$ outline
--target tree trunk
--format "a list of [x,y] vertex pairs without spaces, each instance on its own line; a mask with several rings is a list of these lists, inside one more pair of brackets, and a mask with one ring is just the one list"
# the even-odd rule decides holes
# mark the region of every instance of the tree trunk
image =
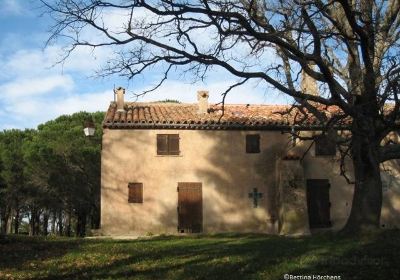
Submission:
[[86,215],[85,211],[80,210],[77,216],[76,231],[76,235],[79,237],[84,237],[86,233]]
[[63,234],[63,219],[62,210],[60,210],[60,212],[58,214],[58,232],[59,236],[62,236]]
[[99,229],[100,227],[100,216],[99,209],[98,209],[95,204],[94,206],[92,206],[90,217],[91,227],[91,229]]
[[67,219],[66,223],[67,221],[66,230],[66,236],[70,237],[71,235],[71,220],[72,218],[71,215],[72,217],[71,213],[71,209],[69,209],[67,213]]
[[5,234],[7,233],[8,224],[10,212],[8,208],[6,207],[4,207],[3,211],[1,213],[1,224],[0,233],[4,235]]
[[13,210],[10,210],[9,218],[8,219],[6,232],[7,234],[11,234],[13,231]]
[[20,217],[20,209],[17,207],[15,214],[14,227],[14,233],[17,234],[19,233]]
[[36,219],[36,210],[33,206],[33,208],[31,208],[31,218],[29,222],[30,227],[29,234],[31,236],[35,235],[36,223],[37,222]]
[[364,120],[353,120],[352,139],[352,159],[353,161],[355,185],[351,212],[347,222],[343,230],[344,232],[351,233],[372,230],[379,228],[380,218],[382,203],[382,185],[380,173],[379,146],[379,142],[374,134],[374,128],[370,126],[366,126],[366,123],[372,124],[372,122],[368,122]]
[[8,219],[6,219],[2,217],[1,227],[0,232],[3,236],[4,235],[7,233],[7,225]]
[[51,227],[51,231],[52,235],[55,235],[56,233],[56,220],[57,218],[56,211],[54,211],[52,212]]
[[36,215],[35,220],[36,222],[34,226],[34,235],[39,235],[40,233],[40,214],[41,216],[40,210],[36,210]]
[[43,235],[46,236],[48,235],[48,228],[49,222],[48,224],[49,218],[49,214],[48,210],[44,210],[43,215]]

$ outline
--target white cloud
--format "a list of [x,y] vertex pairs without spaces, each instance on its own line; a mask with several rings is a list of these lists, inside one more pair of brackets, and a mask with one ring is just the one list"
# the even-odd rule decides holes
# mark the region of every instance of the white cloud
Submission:
[[6,58],[0,69],[3,77],[10,77],[18,75],[30,76],[34,76],[52,73],[59,73],[78,72],[82,75],[88,76],[93,74],[95,70],[99,69],[112,54],[111,50],[107,48],[102,48],[92,49],[88,47],[83,47],[77,48],[64,62],[62,59],[65,52],[60,46],[56,45],[43,49],[45,50],[35,49],[23,49],[15,52]]
[[51,61],[56,59],[53,58],[52,51],[42,51],[38,49],[23,49],[15,52],[9,56],[7,58],[1,68],[2,68],[4,74],[10,77],[19,75],[30,76],[34,76],[45,72],[49,72],[49,69],[52,64]]
[[34,96],[41,95],[57,90],[65,91],[69,91],[73,89],[74,83],[71,77],[67,75],[54,75],[56,76],[17,79],[5,84],[0,85],[0,90],[1,94],[0,99],[15,100],[23,98],[30,98]]
[[6,111],[9,112],[10,119],[8,120],[8,124],[1,124],[0,129],[13,128],[30,128],[35,127],[40,124],[64,114],[72,114],[76,112],[83,111],[93,112],[98,111],[105,111],[113,97],[111,89],[110,91],[87,93],[78,95],[72,94],[53,94],[30,99],[22,98],[9,103],[6,107]]
[[52,110],[55,115],[66,114],[71,114],[80,111],[86,111],[90,112],[101,111],[106,111],[110,103],[113,99],[113,93],[112,89],[100,92],[86,93],[78,95],[71,95],[64,98],[60,98],[54,102],[51,103]]
[[[93,48],[81,46],[76,48],[73,52],[64,62],[61,66],[64,71],[73,71],[82,73],[86,76],[90,76],[94,74],[94,71],[98,70],[112,57],[114,53],[110,47]],[[61,49],[58,54],[62,53]],[[60,58],[60,56],[57,57]]]
[[[210,93],[210,103],[218,103],[222,101],[222,97],[221,94],[227,90],[231,85],[235,84],[235,80],[228,80],[212,82],[207,84],[202,83],[190,84],[175,80],[169,80],[164,83],[163,86],[154,91],[147,94],[143,97],[139,98],[137,101],[154,101],[168,99],[176,99],[185,103],[193,103],[197,102],[197,90],[208,90]],[[225,102],[232,104],[241,104],[245,103],[252,104],[284,104],[288,102],[278,91],[272,89],[265,92],[265,84],[261,85],[250,82],[239,87],[234,88],[227,96]],[[142,89],[137,89],[131,94],[128,93],[126,98],[131,101],[135,101],[136,100],[134,94],[139,94],[148,88],[140,88]]]
[[93,50],[86,48],[77,48],[63,64],[56,64],[64,53],[60,45],[53,45],[43,50],[38,48],[28,48],[29,44],[23,44],[23,48],[18,48],[11,52],[9,48],[0,47],[0,57],[2,62],[0,66],[0,115],[3,121],[0,125],[0,129],[15,128],[35,127],[39,124],[54,118],[62,114],[70,114],[80,111],[89,111],[106,110],[107,106],[112,98],[112,89],[106,92],[99,89],[97,93],[89,88],[101,88],[98,81],[88,82],[87,77],[93,74],[108,57],[110,49],[104,48]]
[[2,2],[0,6],[0,14],[3,15],[21,15],[23,11],[21,4],[18,0],[2,0]]

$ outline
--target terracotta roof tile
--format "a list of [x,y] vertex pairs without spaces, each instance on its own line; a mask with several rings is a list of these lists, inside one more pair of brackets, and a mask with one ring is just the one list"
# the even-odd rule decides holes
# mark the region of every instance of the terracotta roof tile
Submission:
[[[241,105],[225,104],[223,113],[222,105],[210,105],[208,114],[198,114],[198,108],[197,104],[157,103],[125,103],[125,112],[117,112],[115,102],[111,102],[102,125],[106,128],[171,128],[194,129],[279,129],[286,128],[293,125],[296,118],[300,117],[294,110],[289,114],[282,114],[291,107],[287,105]],[[305,127],[318,126],[318,123],[315,118],[311,117],[301,126]],[[339,112],[336,107],[324,108],[327,112],[333,114]]]

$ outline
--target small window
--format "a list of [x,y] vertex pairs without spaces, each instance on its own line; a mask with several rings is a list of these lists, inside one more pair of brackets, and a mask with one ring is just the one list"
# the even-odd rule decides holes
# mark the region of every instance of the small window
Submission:
[[128,186],[129,191],[128,196],[128,202],[131,203],[143,203],[143,183],[129,183]]
[[178,155],[180,154],[179,147],[179,134],[157,134],[157,155]]
[[327,135],[320,135],[315,137],[315,155],[318,156],[332,156],[336,155],[336,144],[332,137],[331,137]]
[[260,153],[260,135],[258,134],[255,134],[251,135],[246,135],[246,153]]

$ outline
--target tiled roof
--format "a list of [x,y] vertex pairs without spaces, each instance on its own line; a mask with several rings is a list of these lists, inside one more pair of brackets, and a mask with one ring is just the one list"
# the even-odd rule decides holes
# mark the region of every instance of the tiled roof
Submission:
[[[183,129],[280,129],[292,126],[297,115],[292,110],[291,114],[283,114],[291,107],[286,105],[247,105],[243,104],[239,105],[225,104],[223,115],[221,105],[211,105],[208,114],[198,114],[198,104],[158,103],[125,103],[125,112],[118,112],[116,103],[112,102],[109,107],[103,123],[103,128],[160,128]],[[307,121],[302,123],[302,126],[312,128],[321,125],[313,118],[308,118]]]

